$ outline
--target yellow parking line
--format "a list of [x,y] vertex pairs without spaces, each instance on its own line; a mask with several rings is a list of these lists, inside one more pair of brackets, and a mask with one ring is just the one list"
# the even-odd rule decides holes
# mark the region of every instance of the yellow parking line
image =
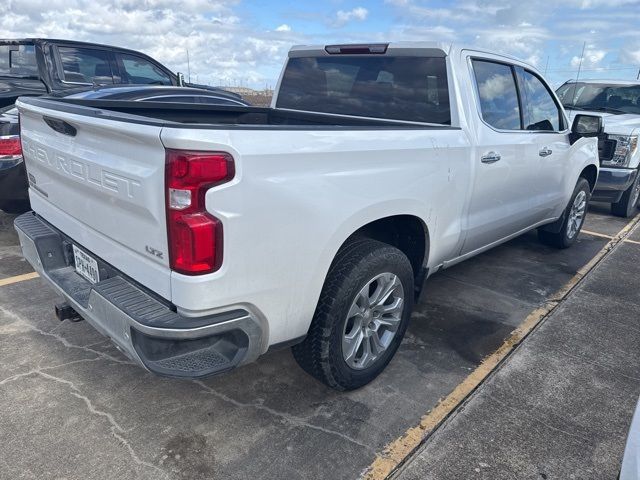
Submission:
[[39,277],[38,272],[33,272],[24,274],[11,277],[3,279],[0,279],[0,287],[20,282],[33,279]]
[[378,454],[373,462],[361,477],[365,480],[381,480],[386,478],[403,463],[438,426],[478,387],[527,336],[544,319],[561,303],[586,274],[590,272],[615,245],[624,240],[626,235],[640,222],[640,213],[614,237],[609,237],[610,241],[585,265],[541,307],[530,313],[519,327],[517,327],[498,349],[491,354],[446,397],[439,402],[434,408],[422,417],[418,425],[411,427],[400,437],[390,443]]
[[582,228],[581,233],[593,236],[595,236],[609,239],[610,240],[615,237],[608,235],[603,234],[596,232],[591,231],[583,229]]

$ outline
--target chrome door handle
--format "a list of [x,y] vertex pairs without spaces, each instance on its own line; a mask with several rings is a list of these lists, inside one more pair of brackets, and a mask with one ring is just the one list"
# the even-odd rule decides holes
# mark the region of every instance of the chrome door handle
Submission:
[[481,157],[481,162],[486,164],[490,164],[495,163],[501,160],[501,156],[498,152],[491,151]]
[[553,153],[552,150],[546,147],[545,147],[539,151],[539,156],[544,157],[551,155]]

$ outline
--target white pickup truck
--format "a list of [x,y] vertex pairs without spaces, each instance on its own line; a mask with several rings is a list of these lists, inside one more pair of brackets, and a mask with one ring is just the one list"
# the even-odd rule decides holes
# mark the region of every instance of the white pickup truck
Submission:
[[610,203],[612,214],[622,217],[629,217],[637,213],[637,209],[640,198],[640,150],[638,146],[638,138],[640,134],[640,81],[614,80],[583,80],[579,81],[568,81],[556,91],[570,118],[576,114],[600,115],[604,120],[604,130],[599,139],[599,155],[601,166],[599,178],[592,199],[596,201]]
[[383,44],[294,47],[289,54],[271,108],[197,106],[55,98],[24,98],[18,104],[32,211],[15,220],[25,258],[65,299],[58,316],[65,318],[72,308],[136,362],[157,374],[193,378],[222,372],[256,359],[272,348],[292,345],[295,358],[306,371],[335,389],[353,389],[368,383],[382,371],[397,351],[409,321],[414,299],[428,276],[537,227],[542,241],[561,248],[570,246],[578,236],[598,174],[597,138],[602,128],[600,116],[577,116],[571,130],[561,103],[535,68],[509,57],[436,43]]

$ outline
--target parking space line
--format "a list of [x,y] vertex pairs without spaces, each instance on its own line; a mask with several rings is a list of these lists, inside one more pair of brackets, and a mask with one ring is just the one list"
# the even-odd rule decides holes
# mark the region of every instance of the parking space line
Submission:
[[625,239],[624,241],[625,243],[629,243],[637,245],[640,245],[640,241],[637,241],[629,239]]
[[640,223],[640,213],[613,237],[609,237],[610,241],[562,287],[546,301],[544,305],[531,312],[526,318],[511,334],[498,349],[484,359],[480,365],[459,384],[455,388],[448,396],[443,399],[430,411],[422,417],[418,425],[410,428],[400,437],[388,444],[377,456],[362,476],[363,480],[381,480],[387,478],[392,473],[435,431],[437,427],[453,413],[469,396],[505,359],[567,296],[584,277],[619,243],[626,240],[632,229]]
[[39,277],[38,272],[33,272],[24,274],[11,277],[3,279],[0,279],[0,287],[16,283],[33,279]]
[[614,238],[613,236],[603,234],[596,232],[591,231],[583,229],[582,228],[581,233],[593,236],[595,236],[608,239],[610,240]]

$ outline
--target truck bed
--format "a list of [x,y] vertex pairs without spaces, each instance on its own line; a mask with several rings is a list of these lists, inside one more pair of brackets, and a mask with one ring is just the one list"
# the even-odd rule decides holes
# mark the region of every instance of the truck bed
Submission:
[[172,103],[60,98],[52,97],[22,98],[23,103],[64,112],[105,118],[149,125],[177,127],[179,123],[192,128],[199,125],[226,129],[233,128],[307,128],[311,126],[318,126],[324,129],[340,128],[393,129],[405,128],[412,129],[456,129],[448,125],[440,125],[329,114],[278,109],[267,107],[256,107],[188,104],[176,104]]

